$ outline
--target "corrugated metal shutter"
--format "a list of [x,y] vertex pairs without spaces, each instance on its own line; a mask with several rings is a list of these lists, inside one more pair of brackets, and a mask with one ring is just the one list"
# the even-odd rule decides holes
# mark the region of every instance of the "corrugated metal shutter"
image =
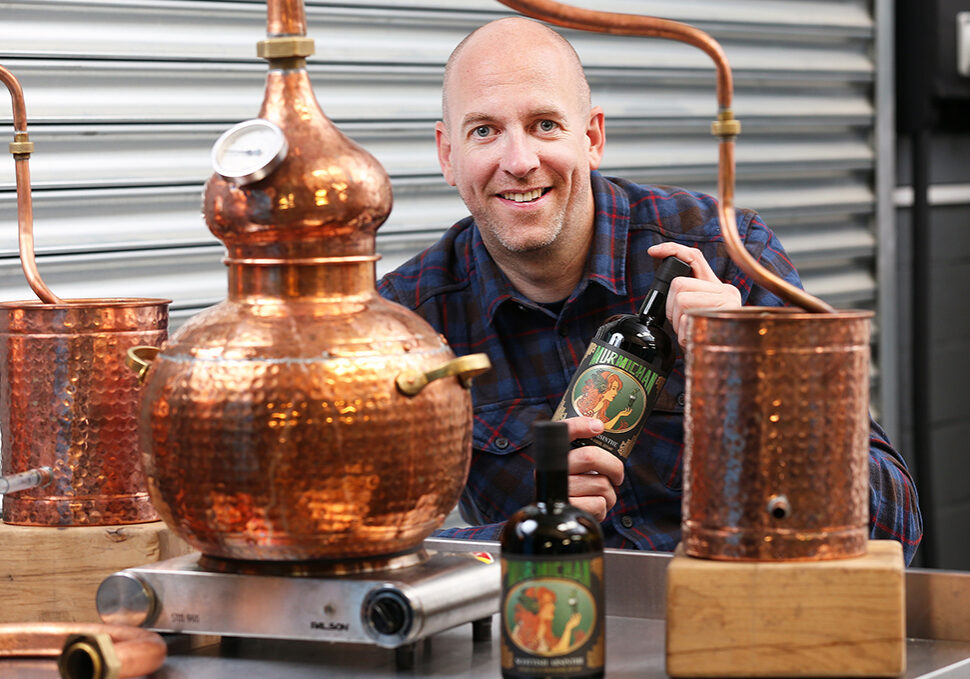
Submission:
[[[32,141],[36,240],[41,274],[59,296],[167,296],[173,298],[173,324],[225,295],[221,245],[208,232],[200,216],[201,185],[209,173],[210,143],[229,125],[258,113],[266,64],[255,57],[255,44],[265,33],[264,2],[204,0],[21,0],[0,6],[0,61],[19,77],[25,89]],[[604,10],[664,16],[693,23],[722,41],[736,76],[736,112],[745,127],[738,144],[738,205],[758,208],[789,249],[810,291],[841,307],[876,308],[874,44],[875,25],[869,0],[586,0],[577,4]],[[453,190],[439,177],[431,127],[439,112],[439,84],[443,63],[453,46],[472,28],[509,11],[493,0],[371,0],[341,3],[309,1],[309,32],[318,49],[310,64],[317,95],[326,112],[344,131],[374,153],[392,175],[396,207],[377,240],[383,272],[428,243],[465,212]],[[715,113],[713,68],[705,54],[677,43],[566,32],[584,58],[596,100],[607,112],[608,149],[603,170],[647,182],[675,183],[714,192],[716,144],[707,131]],[[17,261],[13,162],[0,163],[0,299],[31,298]],[[9,126],[10,110],[2,109],[0,119]]]

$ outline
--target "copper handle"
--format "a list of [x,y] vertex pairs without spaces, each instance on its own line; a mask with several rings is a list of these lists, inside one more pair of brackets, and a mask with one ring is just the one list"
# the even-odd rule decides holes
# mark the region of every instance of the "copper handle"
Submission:
[[147,345],[139,345],[128,349],[126,353],[125,365],[136,373],[136,377],[140,383],[144,382],[148,371],[153,361],[160,351],[158,347]]
[[664,38],[680,41],[701,49],[714,61],[717,72],[717,98],[719,109],[718,119],[712,124],[712,133],[720,139],[719,169],[718,174],[720,227],[729,256],[738,266],[761,286],[789,302],[811,312],[834,312],[834,308],[766,269],[750,255],[744,247],[737,232],[734,207],[734,141],[740,130],[740,124],[732,115],[733,82],[731,70],[721,45],[706,33],[692,26],[674,21],[639,15],[604,12],[574,7],[551,0],[498,0],[503,4],[523,14],[561,27],[610,34]]
[[487,371],[492,367],[487,355],[483,353],[477,353],[463,356],[450,360],[437,368],[423,372],[416,370],[407,370],[398,375],[396,382],[398,389],[407,396],[415,396],[432,381],[451,376],[457,376],[463,387],[469,388],[472,378]]

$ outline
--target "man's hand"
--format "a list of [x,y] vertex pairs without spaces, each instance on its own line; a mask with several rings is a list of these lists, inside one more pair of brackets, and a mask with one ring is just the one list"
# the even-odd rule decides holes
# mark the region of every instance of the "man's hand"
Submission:
[[[603,521],[617,500],[615,487],[622,483],[624,475],[623,462],[611,453],[597,446],[591,445],[572,449],[568,456],[569,476],[568,483],[570,503],[592,515],[598,521]],[[588,438],[603,432],[604,426],[600,419],[585,417],[575,417],[562,420],[568,424],[570,441],[579,438]]]
[[677,277],[671,282],[666,307],[666,313],[681,346],[686,346],[686,315],[688,310],[695,309],[729,310],[741,308],[741,295],[738,289],[719,280],[700,251],[677,243],[665,242],[648,248],[648,254],[660,260],[672,255],[689,264],[692,270],[692,277]]

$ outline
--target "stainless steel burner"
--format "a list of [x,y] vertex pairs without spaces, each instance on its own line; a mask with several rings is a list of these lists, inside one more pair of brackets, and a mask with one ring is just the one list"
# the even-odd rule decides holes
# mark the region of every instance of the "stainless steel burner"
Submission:
[[115,573],[103,581],[96,596],[97,611],[104,622],[139,626],[162,632],[372,644],[387,648],[400,648],[466,622],[484,621],[475,628],[475,637],[481,637],[493,614],[500,609],[500,567],[498,561],[486,553],[429,551],[427,560],[406,568],[336,577],[293,577],[215,572],[200,568],[198,553]]

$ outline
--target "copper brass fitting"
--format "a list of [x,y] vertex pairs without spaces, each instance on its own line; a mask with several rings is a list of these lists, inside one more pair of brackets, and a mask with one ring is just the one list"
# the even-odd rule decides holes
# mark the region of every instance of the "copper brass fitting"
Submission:
[[58,658],[58,668],[63,679],[126,679],[151,674],[163,665],[167,652],[165,642],[158,633],[138,628],[118,625],[72,623],[19,623],[0,625],[0,658]]

